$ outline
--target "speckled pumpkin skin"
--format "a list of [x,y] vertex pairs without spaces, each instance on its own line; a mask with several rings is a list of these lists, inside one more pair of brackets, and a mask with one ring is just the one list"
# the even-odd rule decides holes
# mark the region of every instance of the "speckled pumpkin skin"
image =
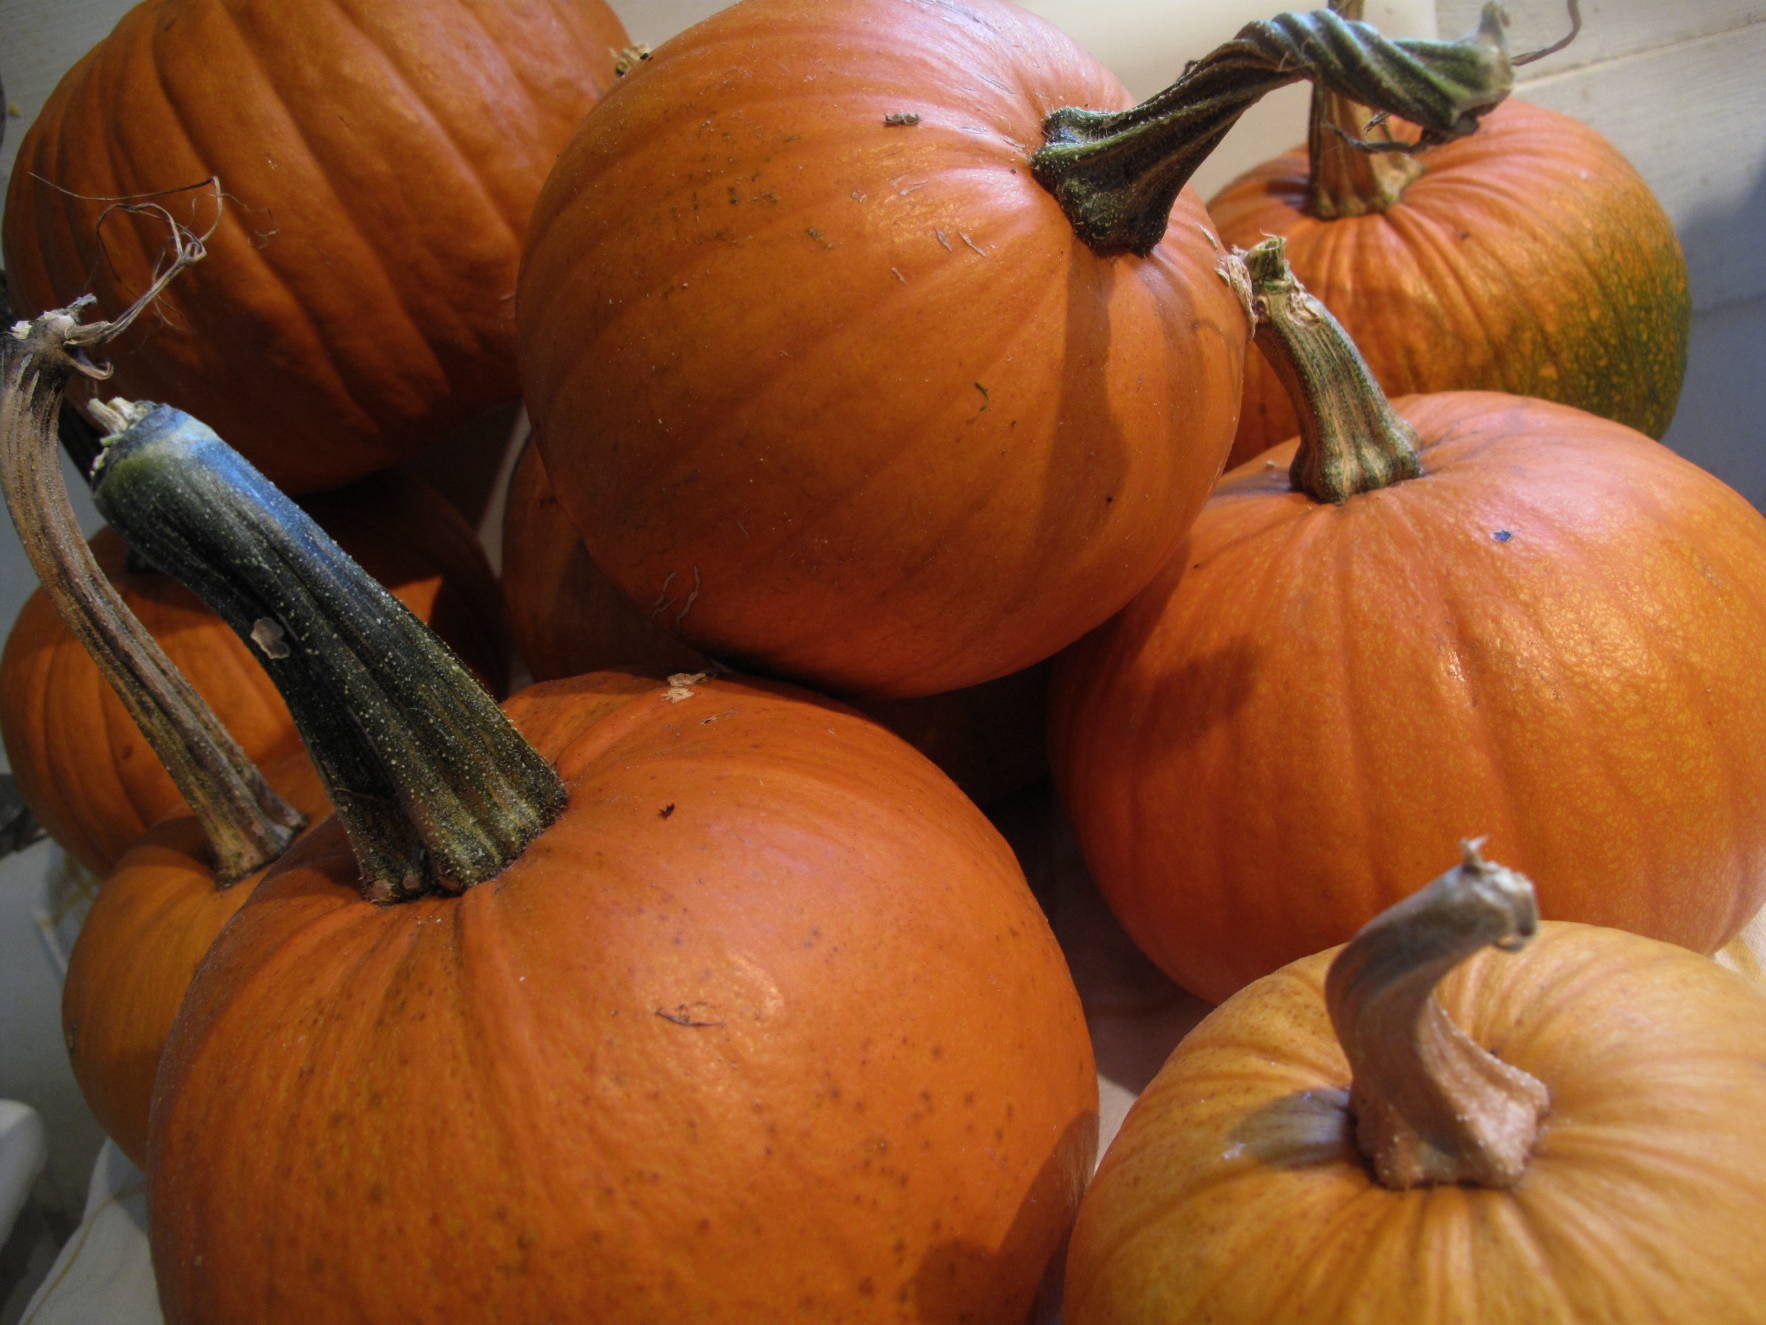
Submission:
[[[1263,163],[1226,185],[1208,206],[1224,242],[1248,249],[1268,235],[1286,236],[1288,261],[1299,279],[1349,331],[1388,395],[1483,388],[1571,404],[1661,438],[1674,415],[1685,369],[1691,315],[1685,259],[1670,220],[1637,171],[1596,131],[1568,116],[1510,98],[1482,121],[1476,133],[1423,153],[1424,172],[1388,211],[1325,220],[1305,212],[1310,167],[1304,148]],[[1287,392],[1261,355],[1246,364],[1243,405],[1230,463],[1235,465],[1300,432]]]
[[1051,693],[1051,763],[1088,866],[1126,931],[1178,983],[1213,1002],[1288,961],[1339,943],[1431,875],[1458,839],[1487,835],[1489,852],[1534,880],[1544,915],[1627,929],[1711,953],[1766,904],[1766,518],[1734,490],[1640,433],[1566,406],[1488,393],[1444,393],[1392,402],[1419,433],[1423,476],[1324,506],[1289,488],[1287,445],[1224,475],[1182,555],[1126,610],[1059,659]]
[[1084,1019],[1063,958],[1004,840],[927,760],[872,724],[786,689],[720,679],[680,691],[628,674],[605,673],[523,691],[506,708],[570,786],[570,807],[511,867],[459,898],[377,907],[360,900],[343,833],[321,825],[262,884],[210,952],[168,1045],[152,1122],[150,1222],[155,1270],[168,1323],[493,1321],[696,1322],[1022,1320],[1071,1220],[1096,1147],[1096,1077]]
[[1546,1084],[1553,1103],[1525,1177],[1510,1191],[1455,1185],[1393,1192],[1376,1184],[1354,1146],[1347,1102],[1350,1071],[1325,1010],[1322,985],[1334,950],[1302,960],[1244,990],[1192,1030],[1132,1107],[1086,1195],[1067,1262],[1065,1325],[1269,1325],[1466,1325],[1655,1325],[1666,1321],[1753,1325],[1765,1300],[1766,1144],[1755,1105],[1766,1051],[1766,992],[1700,955],[1620,931],[1548,921],[1522,953],[1482,952],[1446,977],[1439,996],[1450,1017],[1477,1042]]

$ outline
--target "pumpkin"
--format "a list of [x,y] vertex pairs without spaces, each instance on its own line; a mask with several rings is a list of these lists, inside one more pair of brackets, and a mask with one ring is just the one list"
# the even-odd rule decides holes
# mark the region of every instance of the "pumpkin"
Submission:
[[94,495],[107,517],[196,582],[241,633],[274,619],[289,647],[266,658],[331,786],[337,815],[301,837],[228,924],[199,968],[165,1047],[151,1115],[149,1222],[155,1273],[167,1322],[445,1319],[774,1320],[781,1309],[840,1320],[1022,1319],[1068,1225],[1096,1150],[1096,1076],[1083,1015],[1062,955],[1004,839],[934,765],[876,725],[797,689],[754,681],[602,673],[530,688],[499,709],[422,627],[341,562],[288,502],[186,415],[159,407],[114,443]]
[[[1578,406],[1660,439],[1673,417],[1685,370],[1691,313],[1685,258],[1671,222],[1645,181],[1609,141],[1576,118],[1511,98],[1486,117],[1478,133],[1413,155],[1358,152],[1338,130],[1360,137],[1370,111],[1331,93],[1316,94],[1310,143],[1252,168],[1222,188],[1207,205],[1224,243],[1249,248],[1268,235],[1283,235],[1295,273],[1352,334],[1380,384],[1392,395],[1485,388]],[[1296,416],[1278,376],[1254,355],[1246,367],[1240,420],[1229,463],[1235,465],[1298,433]],[[1335,0],[1337,10],[1360,11],[1359,0]]]
[[[535,680],[553,680],[611,667],[672,672],[716,669],[718,664],[665,631],[663,623],[625,599],[593,563],[551,489],[540,451],[530,442],[522,447],[507,490],[502,531],[503,584],[515,641]],[[913,744],[947,772],[979,804],[992,806],[1047,774],[1043,734],[1048,669],[1047,663],[960,691],[911,699],[858,701],[857,707]]]
[[1219,255],[1205,212],[1183,181],[1240,113],[1265,90],[1323,72],[1384,93],[1444,134],[1466,132],[1508,83],[1497,31],[1465,44],[1390,42],[1324,12],[1251,25],[1158,97],[1134,110],[1116,79],[1054,28],[1002,0],[935,6],[911,0],[744,0],[665,42],[579,125],[537,201],[516,295],[521,375],[549,474],[592,559],[630,600],[656,608],[689,643],[715,656],[842,694],[897,698],[957,690],[1037,663],[1119,608],[1168,559],[1220,470],[1234,425],[1246,322],[1216,275]]
[[1214,1011],[1182,1041],[1128,1113],[1086,1193],[1067,1260],[1063,1319],[1070,1325],[1151,1325],[1183,1320],[1324,1325],[1402,1320],[1418,1324],[1551,1325],[1693,1321],[1738,1325],[1759,1320],[1766,1271],[1757,1236],[1766,1212],[1766,1142],[1757,1123],[1760,1065],[1766,1061],[1766,991],[1701,955],[1620,930],[1538,919],[1528,881],[1476,856],[1372,923],[1346,947],[1307,957],[1253,983]]
[[[77,861],[102,877],[153,822],[180,811],[184,801],[133,720],[42,589],[21,608],[0,655],[0,733],[21,794],[44,829]],[[506,686],[508,639],[498,586],[473,529],[438,493],[418,479],[387,474],[308,500],[308,509],[369,571],[454,645],[495,688]],[[130,561],[127,544],[108,527],[90,539],[98,567],[149,632],[162,642],[171,660],[220,715],[251,760],[290,768],[301,746],[285,704],[233,632],[182,585]]]
[[15,306],[27,312],[60,307],[89,290],[112,319],[150,284],[163,249],[163,209],[206,238],[208,261],[163,294],[157,310],[114,345],[114,393],[180,402],[214,420],[293,491],[324,490],[392,464],[480,409],[517,395],[510,299],[527,216],[548,168],[576,122],[614,80],[614,54],[628,42],[604,0],[357,0],[289,5],[253,0],[145,0],[63,78],[20,143],[5,206],[4,255]]
[[1304,436],[1226,474],[1177,559],[1125,611],[1058,660],[1051,686],[1050,764],[1091,873],[1126,930],[1175,981],[1212,1002],[1296,957],[1342,942],[1427,872],[1439,825],[1489,829],[1491,848],[1537,881],[1555,917],[1623,928],[1709,952],[1728,941],[1766,900],[1766,535],[1766,520],[1734,490],[1643,434],[1571,407],[1497,393],[1447,392],[1385,401],[1329,312],[1290,281],[1276,239],[1258,248],[1258,341],[1296,382]]
[[[271,861],[241,880],[218,880],[213,854],[198,820],[186,814],[159,820],[128,848],[100,885],[69,953],[60,1004],[63,1036],[73,1076],[95,1121],[135,1165],[146,1163],[149,1108],[161,1050],[194,971],[218,933],[249,896]],[[298,750],[266,775],[309,822],[329,813],[329,802],[311,762]]]

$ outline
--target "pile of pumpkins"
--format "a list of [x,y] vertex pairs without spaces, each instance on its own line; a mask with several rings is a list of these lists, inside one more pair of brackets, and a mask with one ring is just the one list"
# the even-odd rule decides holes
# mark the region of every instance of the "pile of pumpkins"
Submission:
[[[1766,1266],[1752,1234],[1766,1210],[1766,991],[1709,960],[1766,902],[1766,521],[1737,493],[1661,445],[1685,368],[1689,298],[1674,230],[1633,169],[1585,125],[1515,100],[1499,16],[1460,42],[1387,42],[1351,1],[1254,25],[1141,108],[1069,37],[1005,0],[742,0],[648,51],[601,0],[387,0],[356,6],[145,0],[66,77],[23,140],[5,210],[8,430],[50,418],[12,405],[53,378],[109,428],[98,495],[115,525],[92,541],[99,568],[264,774],[255,810],[310,826],[221,869],[212,806],[171,777],[47,596],[20,615],[0,666],[6,754],[37,819],[103,882],[69,968],[63,1018],[77,1079],[106,1131],[148,1172],[154,1267],[166,1321],[1023,1321],[1058,1297],[1067,1322],[1758,1320]],[[1220,1007],[1175,1050],[1098,1165],[1097,1065],[1066,959],[989,810],[1046,778],[1123,930],[1175,982]],[[250,462],[192,523],[267,541],[195,574],[215,610],[158,574],[181,559],[123,488],[137,428],[187,435],[191,417]],[[533,427],[505,494],[500,583],[466,519],[401,467],[481,411],[519,396]],[[1318,81],[1309,149],[1248,172],[1204,207],[1187,175],[1256,95],[1304,76]],[[182,269],[96,349],[115,373],[96,382],[41,314],[88,294],[115,321],[164,269],[172,235]]]

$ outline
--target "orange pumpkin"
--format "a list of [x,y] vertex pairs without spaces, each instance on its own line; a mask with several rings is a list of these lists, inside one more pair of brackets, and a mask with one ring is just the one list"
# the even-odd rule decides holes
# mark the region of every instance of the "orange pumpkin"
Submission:
[[[1440,46],[1396,43],[1313,14],[1249,27],[1163,95],[1132,111],[1117,80],[1058,31],[1003,0],[932,6],[912,0],[745,0],[666,42],[581,123],[538,200],[517,294],[522,379],[552,482],[596,563],[631,601],[652,604],[690,644],[723,658],[842,694],[902,697],[955,690],[1038,663],[1118,608],[1166,562],[1220,470],[1234,424],[1246,322],[1216,275],[1219,253],[1205,214],[1183,180],[1248,104],[1270,88],[1315,74],[1322,49],[1352,68],[1394,59],[1431,91],[1394,77],[1381,85],[1417,116],[1432,101],[1442,133],[1463,132],[1506,86],[1507,58],[1474,42],[1488,80],[1469,92],[1427,79]],[[1479,63],[1453,47],[1455,71]]]
[[114,443],[95,496],[108,519],[203,582],[237,631],[249,632],[270,606],[296,647],[265,657],[331,784],[338,815],[300,838],[221,933],[195,977],[164,1052],[152,1111],[149,1224],[157,1284],[167,1322],[451,1319],[772,1320],[781,1309],[839,1320],[1022,1319],[1069,1223],[1095,1150],[1097,1095],[1090,1041],[1065,961],[1004,839],[935,766],[877,725],[798,690],[756,682],[598,674],[524,690],[501,711],[422,626],[341,560],[291,505],[198,424],[162,408]]
[[[1466,389],[1495,390],[1574,405],[1660,438],[1673,417],[1685,369],[1691,310],[1685,260],[1672,224],[1646,183],[1617,149],[1594,129],[1569,116],[1510,98],[1486,117],[1478,133],[1411,156],[1360,153],[1335,131],[1361,136],[1369,111],[1339,96],[1317,94],[1309,145],[1256,166],[1222,188],[1207,205],[1224,243],[1249,248],[1268,235],[1282,235],[1296,274],[1352,334],[1380,384],[1391,395]],[[1278,377],[1259,356],[1246,365],[1240,421],[1229,464],[1235,465],[1298,433],[1296,414]]]
[[568,132],[614,80],[614,55],[628,40],[604,0],[323,0],[291,5],[248,0],[145,0],[64,77],[21,142],[4,210],[4,259],[15,306],[30,314],[92,291],[110,318],[145,290],[163,253],[163,223],[116,208],[114,200],[145,195],[207,238],[207,261],[163,294],[157,309],[112,348],[116,374],[105,392],[179,403],[213,420],[293,491],[327,489],[392,464],[477,410],[517,395],[510,297],[529,210]]
[[1766,1216],[1766,1140],[1758,1125],[1759,1078],[1766,1055],[1766,991],[1702,956],[1624,931],[1545,920],[1523,950],[1513,951],[1533,927],[1525,881],[1476,859],[1372,924],[1347,947],[1308,957],[1256,982],[1217,1009],[1185,1038],[1129,1111],[1084,1200],[1067,1262],[1063,1320],[1069,1325],[1166,1325],[1170,1322],[1458,1325],[1649,1325],[1666,1320],[1741,1325],[1759,1320],[1766,1280],[1758,1233]]
[[[29,598],[14,623],[0,658],[0,733],[22,796],[46,831],[83,866],[102,876],[158,819],[181,812],[185,803],[138,728],[41,589]],[[506,685],[508,644],[499,590],[473,529],[438,493],[416,479],[387,475],[309,500],[309,509],[365,567],[442,635],[497,689]],[[101,570],[171,659],[221,717],[252,761],[286,767],[301,745],[285,705],[235,634],[181,585],[130,563],[127,545],[112,529],[103,529],[90,541]]]
[[[1280,283],[1279,270],[1259,289],[1259,338],[1301,383],[1306,437],[1227,473],[1175,561],[1135,603],[1059,661],[1052,684],[1051,765],[1092,874],[1130,935],[1179,983],[1214,1002],[1285,962],[1343,941],[1427,872],[1442,826],[1489,830],[1491,847],[1537,880],[1553,916],[1623,928],[1712,952],[1766,903],[1766,555],[1766,520],[1737,492],[1642,434],[1567,406],[1490,393],[1441,393],[1385,403],[1322,306]],[[1267,318],[1295,306],[1279,334],[1309,316],[1322,339],[1289,350]]]
[[[552,491],[539,450],[531,442],[524,447],[511,476],[505,506],[502,541],[503,584],[516,643],[535,680],[552,680],[615,666],[644,671],[687,672],[715,669],[718,665],[665,630],[665,623],[628,601],[594,565]],[[977,802],[988,806],[1028,786],[1047,773],[1043,734],[1048,666],[1043,664],[957,692],[911,699],[857,701],[857,707],[903,737],[937,763]]]
[[[102,882],[69,953],[61,1004],[62,1029],[72,1071],[86,1104],[103,1130],[135,1165],[146,1163],[149,1109],[155,1074],[164,1043],[195,969],[220,930],[248,898],[264,871],[227,883],[218,882],[210,846],[196,819],[182,815],[160,820],[129,848]],[[321,781],[304,753],[296,753],[266,775],[309,822],[329,812],[329,804]]]

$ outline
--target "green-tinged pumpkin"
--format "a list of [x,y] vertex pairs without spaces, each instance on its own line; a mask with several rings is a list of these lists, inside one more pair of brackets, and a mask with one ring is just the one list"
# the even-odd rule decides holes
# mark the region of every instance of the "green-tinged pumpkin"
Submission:
[[[1224,243],[1249,248],[1270,234],[1284,236],[1295,274],[1350,332],[1382,387],[1392,396],[1460,389],[1494,390],[1571,404],[1660,439],[1673,418],[1686,366],[1691,314],[1685,258],[1670,219],[1644,179],[1605,136],[1573,117],[1510,97],[1485,118],[1479,132],[1412,156],[1364,153],[1343,138],[1367,136],[1368,109],[1326,92],[1315,97],[1313,132],[1308,145],[1255,166],[1222,188],[1207,205]],[[1255,354],[1246,365],[1243,404],[1230,463],[1236,465],[1298,433],[1297,417],[1278,376]]]

